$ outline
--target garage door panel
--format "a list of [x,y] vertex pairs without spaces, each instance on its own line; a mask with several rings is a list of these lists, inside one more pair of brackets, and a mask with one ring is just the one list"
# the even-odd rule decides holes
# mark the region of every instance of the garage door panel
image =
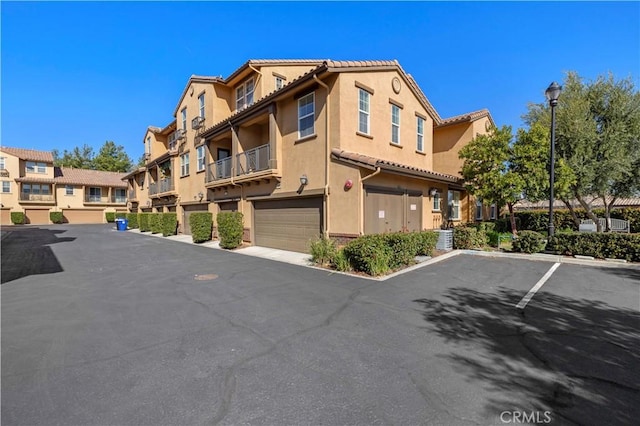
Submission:
[[104,223],[104,216],[105,214],[103,210],[95,210],[73,209],[64,209],[63,212],[64,222],[72,224],[91,224]]
[[37,209],[25,209],[26,223],[27,224],[40,225],[44,225],[49,224],[49,210]]
[[321,236],[321,218],[322,200],[319,198],[254,202],[254,224],[256,245],[300,252],[308,252],[311,241]]

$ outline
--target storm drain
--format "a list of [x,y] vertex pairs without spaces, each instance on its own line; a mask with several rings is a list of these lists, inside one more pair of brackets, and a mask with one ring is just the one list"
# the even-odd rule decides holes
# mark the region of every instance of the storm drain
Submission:
[[206,274],[200,275],[196,274],[194,277],[194,280],[204,281],[207,280],[213,280],[219,277],[215,274]]

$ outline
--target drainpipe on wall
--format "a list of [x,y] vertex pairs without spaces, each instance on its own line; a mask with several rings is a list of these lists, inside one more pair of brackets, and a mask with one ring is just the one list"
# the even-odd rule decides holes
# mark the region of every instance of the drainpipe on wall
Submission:
[[362,217],[363,201],[363,196],[364,190],[362,182],[380,173],[382,168],[376,166],[376,170],[371,174],[364,177],[360,177],[359,182],[360,180],[359,189],[360,193],[359,197],[358,208],[360,228],[359,230],[361,235],[364,235],[364,221]]
[[330,169],[329,164],[330,140],[329,134],[330,106],[330,91],[328,85],[323,82],[314,74],[313,79],[320,85],[325,88],[326,92],[325,111],[326,116],[325,123],[325,183],[323,193],[323,218],[324,222],[323,231],[324,237],[328,239],[329,233],[329,223],[330,219],[329,210],[329,173]]

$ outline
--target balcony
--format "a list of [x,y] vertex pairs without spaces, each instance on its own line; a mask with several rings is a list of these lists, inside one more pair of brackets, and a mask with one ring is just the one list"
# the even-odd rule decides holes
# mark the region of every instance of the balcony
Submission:
[[129,190],[128,192],[128,196],[129,200],[137,200],[137,194],[136,190]]
[[223,179],[230,178],[231,176],[232,157],[229,157],[222,159],[208,165],[207,171],[206,182],[211,182]]
[[20,202],[35,203],[44,203],[51,204],[55,203],[55,198],[53,194],[37,194],[26,192],[20,192],[20,199],[19,197]]
[[172,178],[166,178],[156,182],[150,183],[149,188],[149,196],[157,196],[161,194],[174,191],[174,184]]
[[[270,171],[270,148],[269,144],[265,144],[238,154],[235,157],[235,177],[239,180],[251,180],[254,173],[266,171]],[[231,178],[232,173],[233,157],[228,157],[209,164],[207,169],[206,184],[222,181]],[[256,178],[262,178],[269,177],[270,173],[260,173]]]
[[195,130],[201,129],[204,125],[204,121],[205,121],[204,117],[203,117],[197,116],[199,117],[196,117],[192,120],[191,125],[192,129]]
[[85,194],[84,200],[85,204],[126,204],[127,200],[125,196],[119,195],[103,196],[95,194]]

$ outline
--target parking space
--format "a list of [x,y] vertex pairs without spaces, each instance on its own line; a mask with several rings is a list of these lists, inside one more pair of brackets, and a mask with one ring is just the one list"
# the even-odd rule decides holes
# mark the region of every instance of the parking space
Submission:
[[[637,374],[639,269],[631,267],[601,268],[561,264],[522,310],[515,306],[553,265],[546,262],[461,255],[381,282],[372,281],[115,230],[106,225],[77,226],[27,227],[2,239],[2,421],[13,425],[102,424],[501,424],[524,418],[546,423],[628,423],[640,414],[636,401],[640,386]],[[20,255],[33,250],[30,267],[20,264]]]

